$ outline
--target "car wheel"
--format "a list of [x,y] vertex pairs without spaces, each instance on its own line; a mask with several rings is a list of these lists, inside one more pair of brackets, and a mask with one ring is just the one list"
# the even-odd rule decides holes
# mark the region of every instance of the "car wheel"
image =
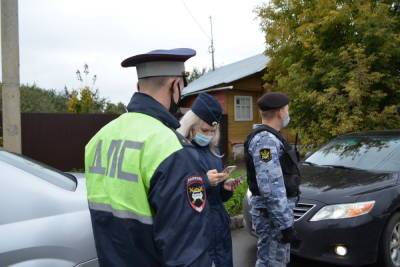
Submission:
[[383,266],[388,267],[400,267],[400,213],[395,213],[391,218],[388,223],[383,233],[382,239],[380,255],[381,256],[380,260]]

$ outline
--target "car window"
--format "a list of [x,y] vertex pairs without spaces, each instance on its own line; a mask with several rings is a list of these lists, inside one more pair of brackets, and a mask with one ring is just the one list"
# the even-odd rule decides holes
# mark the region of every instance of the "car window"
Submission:
[[69,174],[64,173],[44,164],[35,161],[19,155],[0,150],[0,160],[15,167],[31,174],[54,185],[70,191],[75,191],[77,184],[76,178]]
[[341,166],[366,170],[370,171],[391,172],[396,172],[400,171],[400,137],[396,136],[348,136],[335,139],[323,147],[305,160],[308,162],[319,165],[330,165]]

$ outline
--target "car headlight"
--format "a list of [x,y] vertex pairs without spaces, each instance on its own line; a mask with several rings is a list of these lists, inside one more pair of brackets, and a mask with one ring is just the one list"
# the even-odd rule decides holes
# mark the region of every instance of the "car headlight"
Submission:
[[311,221],[318,221],[332,219],[339,219],[352,218],[360,216],[369,213],[373,208],[375,204],[375,201],[370,201],[366,202],[360,202],[356,203],[342,204],[332,205],[326,206],[321,209],[312,217]]

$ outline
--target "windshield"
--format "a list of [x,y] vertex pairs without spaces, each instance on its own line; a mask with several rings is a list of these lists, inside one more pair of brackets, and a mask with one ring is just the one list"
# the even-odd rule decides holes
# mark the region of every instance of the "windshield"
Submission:
[[40,163],[33,160],[28,159],[23,156],[18,155],[1,150],[0,151],[0,161],[4,162],[33,175],[52,184],[67,190],[72,191],[76,190],[76,178],[69,174],[64,173],[53,168]]
[[324,165],[344,167],[359,169],[377,172],[396,172],[400,171],[400,136],[345,136],[333,140],[306,159],[306,162],[317,165]]

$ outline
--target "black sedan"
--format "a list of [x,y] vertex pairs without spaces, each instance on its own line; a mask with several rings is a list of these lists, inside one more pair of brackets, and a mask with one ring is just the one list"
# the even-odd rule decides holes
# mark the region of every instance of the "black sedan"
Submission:
[[[295,225],[300,241],[293,246],[292,253],[302,257],[341,265],[356,266],[379,262],[379,266],[391,267],[400,265],[400,136],[400,130],[375,132],[357,133],[340,136],[333,140],[308,157],[301,165],[302,179],[300,200],[294,211]],[[251,218],[249,214],[249,200],[252,195],[248,192],[244,202],[246,224],[251,232]]]

